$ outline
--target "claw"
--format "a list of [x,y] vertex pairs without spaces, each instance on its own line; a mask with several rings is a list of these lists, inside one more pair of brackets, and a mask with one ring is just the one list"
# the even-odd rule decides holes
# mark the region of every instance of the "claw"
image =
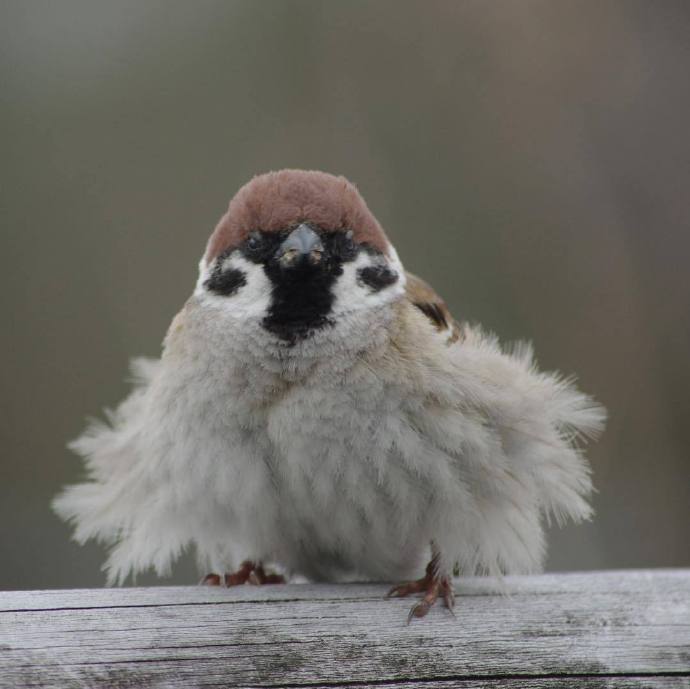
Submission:
[[431,606],[428,602],[423,600],[416,604],[412,606],[408,614],[407,619],[407,624],[409,625],[414,617],[420,618],[425,616],[428,612]]
[[455,602],[455,595],[452,584],[450,582],[446,577],[441,583],[442,587],[444,604],[451,614],[455,616],[454,608]]

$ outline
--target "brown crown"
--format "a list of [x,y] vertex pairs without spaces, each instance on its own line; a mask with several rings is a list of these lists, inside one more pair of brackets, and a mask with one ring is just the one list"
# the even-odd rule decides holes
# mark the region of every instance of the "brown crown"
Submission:
[[356,242],[368,244],[386,253],[389,244],[383,230],[354,185],[344,178],[318,171],[282,170],[256,176],[241,188],[230,202],[228,210],[218,223],[208,242],[206,253],[206,261],[211,261],[220,254],[241,244],[252,231],[274,232],[305,222],[313,223],[326,231],[352,230]]

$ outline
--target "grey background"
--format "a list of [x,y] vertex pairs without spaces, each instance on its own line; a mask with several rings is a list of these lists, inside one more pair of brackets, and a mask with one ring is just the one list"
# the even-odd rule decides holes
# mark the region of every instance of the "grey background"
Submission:
[[[64,447],[92,416],[127,394],[126,365],[131,354],[157,355],[166,326],[190,291],[206,238],[235,190],[255,173],[285,167],[317,168],[344,174],[355,181],[397,246],[404,263],[436,285],[458,317],[481,322],[505,339],[533,339],[542,367],[578,373],[581,386],[610,408],[607,434],[590,452],[597,488],[595,521],[551,533],[549,570],[690,565],[690,362],[689,195],[690,169],[690,7],[687,2],[584,1],[402,2],[54,2],[4,1],[0,6],[2,301],[2,380],[0,516],[0,588],[101,586],[103,552],[95,545],[78,548],[47,505],[60,486],[80,476],[80,464]],[[197,575],[188,561],[177,570],[173,581],[192,582]]]

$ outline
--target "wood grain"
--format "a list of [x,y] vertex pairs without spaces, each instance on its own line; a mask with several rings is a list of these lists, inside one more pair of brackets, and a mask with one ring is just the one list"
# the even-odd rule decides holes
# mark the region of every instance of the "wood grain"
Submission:
[[384,600],[385,586],[368,584],[247,586],[231,589],[184,587],[50,591],[0,592],[0,687],[141,687],[170,688],[235,687],[339,687],[384,686],[390,689],[440,687],[552,688],[579,687],[690,687],[690,570],[655,570],[553,575],[507,578],[496,593],[497,583],[481,578],[458,580],[456,618],[439,606],[424,619],[405,625],[410,600]]

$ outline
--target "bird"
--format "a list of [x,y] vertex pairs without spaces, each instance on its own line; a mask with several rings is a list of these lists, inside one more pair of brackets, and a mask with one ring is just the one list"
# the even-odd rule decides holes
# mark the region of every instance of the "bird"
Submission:
[[134,358],[132,393],[103,420],[94,420],[70,446],[84,460],[86,480],[63,489],[52,502],[57,514],[72,525],[77,543],[93,539],[107,545],[107,585],[121,584],[150,569],[165,577],[183,552],[193,551],[207,585],[276,584],[302,577],[314,582],[369,581],[396,583],[388,594],[394,598],[417,594],[407,620],[425,616],[438,600],[453,612],[455,574],[496,576],[541,571],[545,555],[545,527],[551,520],[580,522],[591,517],[592,470],[584,454],[585,441],[597,437],[604,427],[606,409],[560,374],[539,371],[529,344],[504,345],[482,327],[453,317],[447,305],[424,280],[406,271],[391,241],[353,183],[342,177],[319,171],[287,169],[257,175],[239,189],[207,241],[193,292],[167,330],[160,359]]

